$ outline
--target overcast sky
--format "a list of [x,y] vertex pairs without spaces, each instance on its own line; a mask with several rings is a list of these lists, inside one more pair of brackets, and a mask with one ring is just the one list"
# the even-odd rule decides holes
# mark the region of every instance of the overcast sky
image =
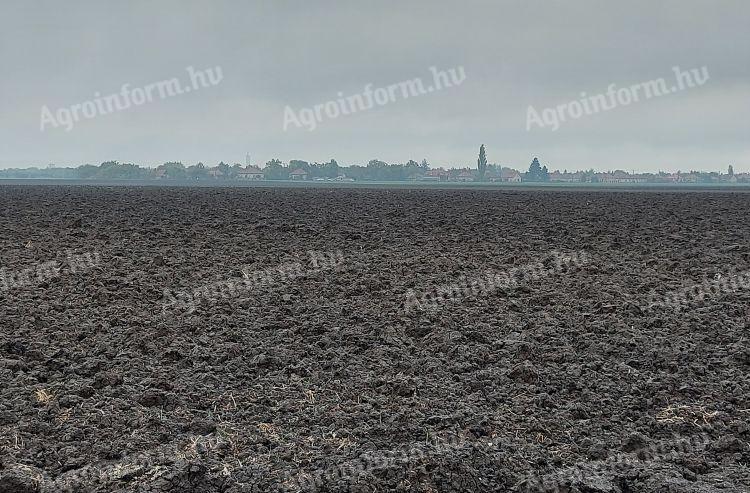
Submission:
[[[747,0],[601,1],[326,1],[22,1],[3,0],[0,4],[0,167],[83,164],[114,160],[152,166],[168,161],[245,163],[246,152],[259,165],[273,158],[363,164],[375,158],[390,162],[427,159],[433,166],[475,166],[479,144],[486,144],[489,162],[525,169],[535,155],[551,169],[621,169],[643,171],[690,169],[750,171],[750,4]],[[675,83],[674,66],[686,70],[706,67],[709,78],[704,84],[561,122],[558,129],[533,123],[527,131],[529,106],[537,112],[589,96],[660,78],[671,88]],[[442,70],[463,68],[465,79],[460,84],[405,99],[399,95],[385,104],[332,118],[323,111],[314,131],[284,120],[304,110],[342,97],[420,77],[430,87],[432,66]],[[187,68],[219,70],[223,78],[216,84],[88,118],[83,115],[66,131],[58,112],[100,97],[174,78],[190,86]],[[45,106],[50,112],[41,131]]]

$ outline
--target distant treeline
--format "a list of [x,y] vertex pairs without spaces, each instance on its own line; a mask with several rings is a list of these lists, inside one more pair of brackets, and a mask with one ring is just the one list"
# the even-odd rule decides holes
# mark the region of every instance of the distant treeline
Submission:
[[66,168],[50,166],[42,168],[33,167],[29,168],[0,170],[0,178],[20,178],[79,179],[84,180],[135,179],[209,180],[220,179],[225,180],[242,179],[242,173],[254,172],[263,174],[259,179],[274,180],[288,180],[292,171],[301,170],[305,172],[304,180],[317,178],[332,179],[343,176],[356,180],[402,181],[421,177],[429,169],[429,165],[425,159],[421,164],[411,160],[404,164],[390,164],[377,160],[372,160],[365,166],[341,166],[333,159],[325,163],[311,163],[300,160],[291,160],[287,165],[276,158],[265,164],[262,169],[254,166],[230,165],[222,162],[210,168],[202,163],[187,166],[180,162],[167,162],[155,168],[143,167],[136,164],[107,161],[97,166],[88,164],[75,167]]
[[140,166],[136,164],[109,161],[96,165],[87,164],[76,167],[56,167],[52,165],[42,168],[37,167],[0,170],[0,179],[138,180],[150,179],[191,181],[210,180],[313,180],[378,181],[467,181],[607,183],[663,183],[670,182],[689,183],[750,182],[750,173],[735,174],[731,165],[726,173],[691,171],[687,173],[628,173],[624,171],[597,172],[593,170],[570,172],[566,170],[550,172],[535,157],[526,172],[520,172],[511,168],[487,163],[483,148],[476,169],[464,168],[431,168],[426,159],[419,163],[411,159],[405,163],[390,164],[379,160],[371,160],[365,165],[340,166],[335,159],[322,163],[293,160],[286,164],[276,159],[267,162],[263,168],[252,165],[228,164],[221,162],[216,166],[208,167],[202,163],[187,166],[180,162],[168,162],[153,168]]

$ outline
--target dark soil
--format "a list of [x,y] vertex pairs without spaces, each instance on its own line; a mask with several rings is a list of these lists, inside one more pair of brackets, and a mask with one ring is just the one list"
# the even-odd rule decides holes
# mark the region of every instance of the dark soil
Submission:
[[[0,292],[0,492],[261,492],[316,488],[320,491],[560,491],[595,492],[750,492],[750,333],[750,290],[722,293],[679,312],[643,309],[651,291],[663,292],[750,267],[750,194],[718,192],[657,193],[643,192],[135,188],[0,186],[0,266],[13,273],[56,259],[64,267],[67,254],[99,254],[101,262]],[[588,252],[588,263],[506,290],[446,303],[436,312],[402,313],[406,292],[535,262],[553,250]],[[162,309],[163,289],[193,289],[212,282],[240,278],[240,268],[264,269],[304,258],[308,251],[342,252],[342,265],[272,282],[233,298],[201,303],[191,315]]]

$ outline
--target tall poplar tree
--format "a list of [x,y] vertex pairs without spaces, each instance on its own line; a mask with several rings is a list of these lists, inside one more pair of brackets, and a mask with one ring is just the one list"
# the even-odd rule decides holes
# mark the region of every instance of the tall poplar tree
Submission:
[[480,146],[479,157],[477,162],[478,166],[478,172],[481,180],[483,179],[486,171],[487,166],[487,162],[485,150],[485,146],[483,144]]

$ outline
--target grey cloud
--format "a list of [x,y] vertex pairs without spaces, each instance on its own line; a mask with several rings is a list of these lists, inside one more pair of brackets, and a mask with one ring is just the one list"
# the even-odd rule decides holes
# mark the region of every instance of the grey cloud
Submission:
[[[674,167],[722,170],[731,162],[737,171],[750,171],[747,110],[750,105],[750,34],[750,4],[741,0],[603,3],[590,0],[570,2],[528,1],[300,2],[191,1],[5,2],[0,6],[0,94],[0,166],[95,163],[110,159],[150,164],[176,159],[186,162],[243,161],[247,151],[260,163],[275,157],[360,163],[376,157],[391,161],[426,158],[435,165],[473,165],[479,143],[486,143],[491,161],[522,168],[536,155],[553,168],[617,168],[652,170]],[[541,108],[576,99],[581,92],[603,92],[611,82],[620,87],[669,75],[675,65],[685,68],[707,66],[712,76],[705,86],[568,122],[555,133],[543,128],[526,132],[526,110],[529,105]],[[41,106],[64,107],[117,91],[126,83],[137,86],[184,75],[186,67],[223,67],[224,81],[214,87],[80,122],[69,132],[57,128],[39,132]],[[315,131],[282,129],[284,107],[303,108],[362,91],[366,84],[384,86],[417,77],[428,78],[430,65],[445,69],[463,65],[467,78],[463,85],[321,123]]]

